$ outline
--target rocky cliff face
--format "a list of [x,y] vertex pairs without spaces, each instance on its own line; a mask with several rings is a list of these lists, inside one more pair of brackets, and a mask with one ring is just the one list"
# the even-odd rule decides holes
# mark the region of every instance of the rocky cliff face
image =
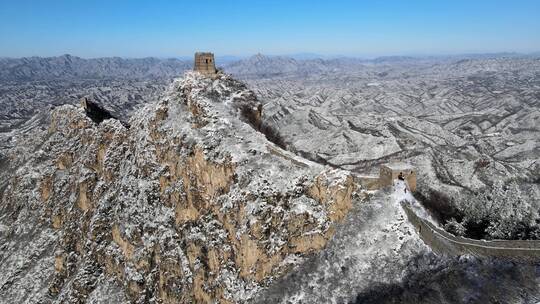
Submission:
[[[322,249],[333,234],[335,224],[344,218],[352,204],[353,180],[345,171],[332,170],[307,161],[280,149],[238,117],[241,109],[251,108],[260,117],[260,107],[253,93],[242,84],[222,74],[213,81],[194,73],[187,73],[184,78],[175,81],[162,99],[146,106],[133,115],[127,128],[113,118],[97,124],[85,115],[83,109],[66,105],[52,111],[48,132],[32,156],[28,156],[1,193],[0,218],[0,261],[3,273],[0,279],[0,298],[12,303],[84,302],[97,303],[105,301],[149,303],[242,302],[251,298],[274,279],[281,276],[306,255]],[[14,159],[24,156],[10,155]]]

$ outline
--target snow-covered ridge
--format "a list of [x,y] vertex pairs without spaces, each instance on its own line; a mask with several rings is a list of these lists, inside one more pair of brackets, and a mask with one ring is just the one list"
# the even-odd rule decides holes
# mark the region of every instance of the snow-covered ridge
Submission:
[[[3,250],[1,287],[9,283],[11,288],[0,288],[0,297],[17,303],[30,296],[38,301],[79,301],[109,292],[133,302],[144,303],[155,301],[184,303],[218,301],[242,302],[252,297],[272,280],[284,274],[306,255],[323,248],[334,232],[333,226],[344,217],[352,206],[353,180],[344,171],[327,168],[300,158],[274,145],[250,125],[239,118],[239,108],[247,106],[259,109],[255,95],[241,83],[223,74],[213,80],[188,72],[184,78],[175,81],[162,99],[148,104],[131,117],[128,128],[112,118],[97,125],[88,118],[82,109],[67,105],[53,110],[47,134],[34,153],[22,156],[27,160],[10,181],[2,197],[0,223],[4,228],[0,240]],[[35,286],[32,291],[21,286]]]

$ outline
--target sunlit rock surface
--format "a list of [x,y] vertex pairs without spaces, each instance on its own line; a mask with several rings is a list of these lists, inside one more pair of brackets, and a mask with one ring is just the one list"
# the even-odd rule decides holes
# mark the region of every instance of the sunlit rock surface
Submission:
[[324,167],[297,157],[277,147],[239,118],[239,106],[257,107],[257,99],[243,84],[223,75],[216,80],[206,79],[195,73],[187,73],[185,78],[175,81],[162,99],[146,106],[132,116],[129,129],[116,120],[110,119],[97,124],[87,117],[81,108],[62,106],[52,112],[49,126],[40,143],[13,175],[3,193],[1,209],[2,278],[0,292],[2,300],[11,302],[84,301],[109,294],[134,302],[190,303],[197,302],[239,302],[249,299],[273,279],[287,272],[306,255],[322,249],[335,232],[335,224],[344,218],[352,206],[353,180],[347,172]]

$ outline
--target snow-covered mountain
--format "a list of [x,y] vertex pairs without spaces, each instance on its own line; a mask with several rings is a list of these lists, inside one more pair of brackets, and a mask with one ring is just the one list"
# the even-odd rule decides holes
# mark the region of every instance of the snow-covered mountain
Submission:
[[351,58],[346,58],[324,59],[319,58],[303,59],[296,59],[291,57],[281,56],[269,56],[257,54],[248,58],[227,64],[223,66],[226,71],[241,79],[276,78],[309,78],[311,75],[338,71],[345,72],[349,72],[362,66],[366,61],[361,59]]
[[257,121],[244,122],[240,117],[248,110],[253,111],[250,117],[260,117],[260,107],[255,96],[242,84],[224,75],[215,80],[207,79],[193,72],[172,84],[163,98],[144,107],[131,116],[128,128],[113,118],[98,123],[89,118],[82,109],[69,105],[59,107],[52,112],[48,129],[27,134],[36,140],[35,145],[22,153],[9,155],[12,174],[3,189],[0,210],[2,278],[0,282],[0,298],[4,301],[19,303],[106,301],[109,296],[137,303],[241,302],[251,298],[262,288],[297,264],[306,255],[324,247],[335,231],[335,224],[342,220],[352,206],[354,186],[351,176],[345,171],[328,168],[297,157],[266,140],[264,134],[257,132]]
[[[267,123],[278,130],[290,149],[310,159],[361,174],[376,174],[379,164],[390,161],[407,161],[417,166],[420,195],[437,207],[433,211],[442,212],[443,221],[463,217],[467,214],[474,193],[490,191],[496,182],[506,183],[514,182],[519,184],[523,204],[533,206],[533,210],[540,210],[540,174],[540,59],[527,57],[490,57],[440,61],[427,58],[412,63],[408,60],[392,63],[363,65],[353,72],[339,71],[328,73],[313,73],[306,77],[259,77],[246,80],[263,102]],[[531,211],[534,220],[524,224],[525,230],[512,237],[532,238],[540,228],[535,222],[538,212]],[[476,237],[489,237],[487,218],[476,218],[485,223],[470,230],[482,230]]]
[[[92,96],[94,100],[109,108],[119,116],[127,117],[132,110],[150,100],[155,100],[165,89],[173,78],[180,75],[192,66],[191,61],[184,61],[173,59],[143,58],[139,59],[107,58],[85,59],[69,55],[53,57],[0,58],[0,132],[7,132],[26,122],[34,115],[44,111],[49,111],[51,107],[64,104],[75,104],[82,96]],[[0,142],[0,150],[6,146],[3,138]]]
[[[222,67],[245,81],[247,85],[223,74],[213,81],[191,72],[173,81],[184,69],[148,75],[134,63],[121,64],[120,73],[84,74],[76,67],[49,74],[60,79],[48,79],[49,64],[29,82],[25,77],[0,82],[0,249],[0,303],[126,303],[227,302],[280,303],[537,303],[540,293],[536,266],[472,256],[456,258],[436,255],[422,241],[400,207],[401,189],[372,192],[359,188],[350,176],[377,173],[379,164],[393,160],[408,161],[417,166],[419,196],[455,215],[453,208],[466,208],[473,192],[490,192],[494,183],[509,180],[517,184],[530,210],[538,210],[540,95],[540,60],[533,56],[490,56],[450,58],[309,59],[257,56]],[[92,121],[77,104],[81,97],[88,97],[122,120]],[[286,151],[267,139],[285,141]]]
[[56,57],[31,57],[12,59],[14,58],[0,58],[0,81],[32,81],[60,79],[143,79],[178,76],[182,71],[191,67],[191,61],[183,61],[175,59],[142,58],[140,59],[127,59],[116,57],[89,59],[85,59],[67,54]]

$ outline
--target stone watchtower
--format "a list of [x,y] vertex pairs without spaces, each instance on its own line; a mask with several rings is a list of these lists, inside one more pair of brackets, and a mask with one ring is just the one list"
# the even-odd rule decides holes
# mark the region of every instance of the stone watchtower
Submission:
[[196,52],[195,55],[194,70],[204,75],[208,76],[212,76],[216,75],[217,71],[215,67],[214,53],[204,52]]
[[399,178],[397,177],[401,174],[407,183],[409,187],[410,191],[416,191],[416,171],[411,165],[404,163],[388,163],[390,164],[385,164],[380,167],[379,183],[381,187],[392,186],[394,181]]

